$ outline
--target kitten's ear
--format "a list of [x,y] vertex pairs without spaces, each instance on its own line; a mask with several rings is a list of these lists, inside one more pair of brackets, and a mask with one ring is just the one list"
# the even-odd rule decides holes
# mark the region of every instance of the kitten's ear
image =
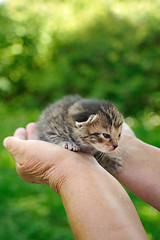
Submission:
[[88,119],[85,121],[84,122],[80,122],[76,121],[75,124],[77,128],[80,128],[85,125],[93,123],[97,118],[99,116],[96,114],[94,115],[90,115]]

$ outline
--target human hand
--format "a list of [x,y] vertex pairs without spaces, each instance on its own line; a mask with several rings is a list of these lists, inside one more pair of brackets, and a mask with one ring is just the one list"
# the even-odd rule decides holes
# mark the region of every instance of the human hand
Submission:
[[84,155],[83,157],[79,154],[71,152],[57,145],[52,144],[44,141],[36,140],[36,128],[34,122],[27,125],[26,129],[22,128],[18,128],[15,132],[13,137],[7,137],[4,141],[4,145],[5,147],[13,157],[15,161],[16,168],[17,172],[22,179],[28,182],[35,183],[39,183],[51,186],[53,190],[59,193],[61,188],[64,183],[69,177],[72,171],[73,171],[77,168],[76,164],[76,160],[80,159],[89,158]]
[[121,137],[119,141],[119,149],[116,149],[121,151],[123,150],[125,151],[127,145],[130,144],[131,144],[132,140],[135,140],[136,138],[135,134],[131,128],[124,122],[122,128],[122,132]]
[[122,136],[127,136],[134,137],[135,135],[132,129],[124,122],[122,128]]

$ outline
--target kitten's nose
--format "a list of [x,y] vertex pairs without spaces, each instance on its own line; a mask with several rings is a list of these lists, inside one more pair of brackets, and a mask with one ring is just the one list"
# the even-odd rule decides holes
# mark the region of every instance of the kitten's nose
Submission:
[[118,146],[118,144],[113,144],[113,148],[116,149]]

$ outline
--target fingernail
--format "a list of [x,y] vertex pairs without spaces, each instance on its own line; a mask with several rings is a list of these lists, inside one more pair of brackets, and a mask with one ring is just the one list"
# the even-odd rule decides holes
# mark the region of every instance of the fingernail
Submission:
[[8,142],[8,137],[4,139],[3,141],[3,145],[6,149],[7,148]]

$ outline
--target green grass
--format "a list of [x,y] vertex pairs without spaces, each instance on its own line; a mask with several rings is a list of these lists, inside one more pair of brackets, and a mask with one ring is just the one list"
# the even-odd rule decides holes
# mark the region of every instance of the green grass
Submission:
[[15,168],[11,167],[1,167],[0,190],[1,194],[0,199],[1,204],[0,207],[1,216],[0,221],[0,239],[11,240],[18,240],[25,239],[23,240],[35,239],[39,240],[50,239],[64,239],[68,240],[73,239],[67,219],[60,197],[56,194],[47,186],[35,185],[23,182],[16,173]]

